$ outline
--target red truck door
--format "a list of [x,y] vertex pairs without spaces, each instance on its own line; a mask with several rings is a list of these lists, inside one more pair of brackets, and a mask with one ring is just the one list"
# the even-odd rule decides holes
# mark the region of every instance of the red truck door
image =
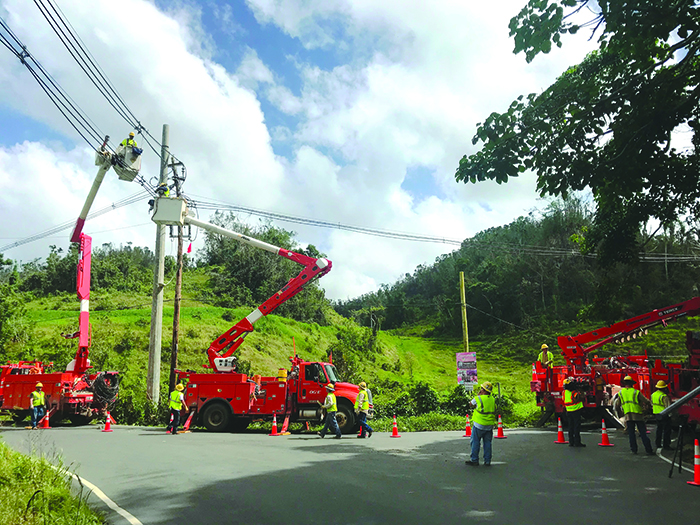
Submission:
[[328,382],[325,372],[319,363],[307,363],[302,366],[299,383],[298,394],[298,401],[301,403],[312,403],[316,401],[325,399],[326,395],[325,386]]

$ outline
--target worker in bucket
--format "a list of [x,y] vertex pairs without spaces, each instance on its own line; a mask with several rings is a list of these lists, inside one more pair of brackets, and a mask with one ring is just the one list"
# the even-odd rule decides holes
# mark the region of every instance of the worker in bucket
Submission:
[[180,413],[185,402],[183,393],[184,387],[182,384],[177,384],[174,390],[170,394],[169,398],[170,416],[170,421],[166,429],[166,433],[169,432],[173,435],[177,435],[177,431],[180,420]]
[[335,439],[341,439],[342,435],[337,423],[336,417],[337,411],[337,401],[334,393],[335,389],[333,384],[329,383],[326,387],[327,395],[322,406],[319,401],[316,402],[326,410],[326,415],[324,427],[318,434],[322,438],[324,438],[329,429],[335,433]]
[[359,383],[359,392],[354,405],[355,413],[358,417],[359,422],[361,429],[360,435],[356,436],[359,438],[372,437],[373,430],[367,422],[367,418],[369,411],[369,395],[365,381]]
[[630,443],[630,448],[633,454],[637,454],[638,448],[635,432],[635,427],[639,431],[642,442],[648,455],[654,455],[650,441],[648,437],[643,415],[643,406],[649,406],[651,403],[640,391],[633,388],[636,381],[629,375],[623,379],[622,384],[623,388],[619,391],[619,396],[616,402],[616,409],[619,405],[623,411]]
[[121,144],[124,147],[131,147],[135,148],[137,147],[137,143],[134,138],[135,137],[135,133],[134,132],[130,132],[127,138],[122,141]]
[[668,392],[668,386],[663,380],[659,380],[656,385],[656,389],[651,397],[652,406],[652,410],[657,423],[657,428],[655,440],[656,449],[662,448],[663,443],[663,449],[667,450],[671,450],[671,421],[669,415],[661,416],[661,412],[670,405],[671,401]]
[[537,359],[541,364],[543,368],[551,368],[553,361],[553,353],[549,349],[548,344],[542,344],[540,353]]
[[493,428],[496,423],[496,410],[495,399],[492,395],[493,385],[489,382],[484,382],[480,387],[479,393],[472,399],[471,404],[475,407],[472,416],[472,420],[474,424],[471,439],[471,455],[470,460],[464,461],[467,466],[479,466],[479,455],[481,442],[483,439],[484,451],[483,457],[485,466],[490,466],[492,458],[492,450]]
[[30,398],[31,422],[32,429],[37,429],[38,422],[45,416],[45,392],[42,391],[43,385],[41,382],[37,382],[35,386],[35,391],[32,391],[29,396]]
[[571,378],[566,378],[563,383],[564,387],[564,405],[567,412],[569,447],[587,447],[581,441],[581,420],[583,409],[583,404],[584,394],[577,389],[578,383]]

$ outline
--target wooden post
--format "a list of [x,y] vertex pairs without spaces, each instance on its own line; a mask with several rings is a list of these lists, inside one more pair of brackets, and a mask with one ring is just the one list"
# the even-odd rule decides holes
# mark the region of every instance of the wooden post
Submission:
[[464,351],[469,352],[468,329],[466,307],[465,291],[464,278],[464,273],[460,271],[460,293],[461,303],[462,317],[463,337]]

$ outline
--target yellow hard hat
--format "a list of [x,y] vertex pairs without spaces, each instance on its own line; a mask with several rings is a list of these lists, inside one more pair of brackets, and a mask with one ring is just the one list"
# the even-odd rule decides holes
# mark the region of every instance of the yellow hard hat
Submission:
[[367,386],[365,382],[363,381],[364,382],[360,382],[358,386],[362,389],[365,389]]
[[542,344],[541,349],[542,350],[548,349],[549,348],[547,344]]
[[135,135],[135,133],[134,132],[130,132],[129,135],[130,137],[134,137]]
[[492,384],[488,381],[483,383],[482,384],[480,388],[490,393],[492,392],[493,388]]
[[36,385],[36,387],[43,387],[43,384],[40,382],[39,381]]
[[565,380],[564,378],[563,384],[566,385],[572,382],[573,381],[572,378],[568,377]]
[[629,375],[628,375],[622,380],[625,381],[630,381],[636,383],[636,381]]
[[667,388],[668,385],[662,380],[659,380],[656,385],[656,388],[659,389]]
[[180,391],[184,390],[184,386],[181,384],[177,384],[175,388],[176,388],[176,390]]

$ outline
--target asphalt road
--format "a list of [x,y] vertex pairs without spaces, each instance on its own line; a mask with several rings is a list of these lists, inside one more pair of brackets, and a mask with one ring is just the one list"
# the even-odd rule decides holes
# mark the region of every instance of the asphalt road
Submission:
[[[612,448],[597,447],[601,434],[583,433],[586,449],[554,444],[555,431],[506,430],[507,440],[494,440],[493,466],[465,467],[469,443],[459,432],[407,433],[394,440],[386,433],[375,433],[371,439],[321,439],[311,433],[271,438],[263,434],[215,434],[202,432],[170,436],[157,429],[114,426],[114,433],[104,433],[94,426],[33,431],[11,428],[0,429],[0,436],[16,450],[62,456],[64,463],[105,492],[111,499],[145,524],[191,525],[229,523],[264,524],[443,524],[477,522],[512,524],[660,524],[672,519],[674,523],[698,523],[700,512],[700,488],[685,484],[693,476],[685,472],[668,477],[669,465],[656,456],[631,455],[626,436],[611,430]],[[106,512],[111,525],[130,523],[93,497],[94,504]]]

